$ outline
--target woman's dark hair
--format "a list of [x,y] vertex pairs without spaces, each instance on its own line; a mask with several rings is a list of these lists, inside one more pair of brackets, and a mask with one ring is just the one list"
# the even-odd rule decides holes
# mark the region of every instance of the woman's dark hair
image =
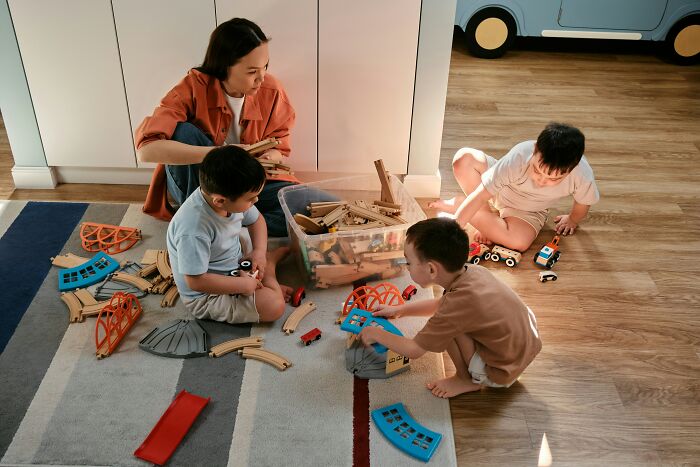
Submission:
[[208,194],[216,194],[221,195],[231,200],[235,200],[247,192],[255,192],[261,189],[266,179],[266,174],[262,165],[244,149],[233,145],[229,145],[213,148],[204,158],[199,168],[199,179],[201,188]]
[[262,44],[269,41],[259,26],[251,21],[241,18],[234,18],[221,24],[212,32],[204,60],[201,66],[195,69],[201,72],[212,76],[222,81],[227,79],[229,67],[234,65],[243,57]]
[[537,148],[541,154],[541,164],[551,171],[556,171],[564,174],[569,172],[575,168],[581,160],[585,147],[585,138],[580,130],[570,125],[558,123],[549,123],[537,138]]
[[406,237],[406,242],[411,243],[421,261],[433,260],[439,263],[449,272],[455,272],[461,269],[468,259],[469,243],[468,235],[455,220],[444,218],[431,218],[416,223],[407,230]]

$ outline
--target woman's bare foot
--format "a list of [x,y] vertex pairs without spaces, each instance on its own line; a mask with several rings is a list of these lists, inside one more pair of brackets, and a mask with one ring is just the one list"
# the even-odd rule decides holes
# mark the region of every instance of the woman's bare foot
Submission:
[[485,236],[478,230],[474,229],[473,234],[473,241],[487,245],[491,245],[494,243],[490,240]]
[[286,257],[290,250],[290,248],[285,246],[286,247],[280,247],[273,250],[267,252],[267,261],[273,265],[275,265],[285,257]]
[[437,397],[444,398],[450,398],[463,393],[476,391],[481,389],[481,385],[474,383],[470,380],[462,379],[455,375],[455,376],[442,379],[429,383],[425,386]]
[[428,207],[452,214],[455,214],[457,210],[462,203],[466,198],[463,196],[457,196],[450,199],[444,200],[439,200],[429,203]]
[[283,294],[284,300],[285,302],[289,302],[294,291],[292,287],[280,284],[280,287]]

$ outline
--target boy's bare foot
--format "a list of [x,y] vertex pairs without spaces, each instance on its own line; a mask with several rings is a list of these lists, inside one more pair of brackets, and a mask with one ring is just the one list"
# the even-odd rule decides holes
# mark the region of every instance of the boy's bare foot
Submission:
[[285,302],[289,302],[294,291],[292,287],[280,284],[280,287],[283,294],[284,300]]
[[267,259],[268,263],[275,265],[285,257],[286,257],[290,250],[290,248],[285,246],[286,247],[280,247],[273,250],[267,252]]
[[450,199],[444,200],[439,200],[429,203],[428,207],[452,214],[455,214],[457,210],[462,203],[466,198],[463,196],[457,196]]
[[426,384],[426,386],[436,397],[445,398],[450,398],[463,393],[476,391],[481,389],[481,385],[474,383],[470,380],[460,378],[455,375],[455,376],[442,379]]
[[491,241],[478,230],[474,229],[473,236],[473,241],[484,244],[488,245],[492,245],[494,243]]

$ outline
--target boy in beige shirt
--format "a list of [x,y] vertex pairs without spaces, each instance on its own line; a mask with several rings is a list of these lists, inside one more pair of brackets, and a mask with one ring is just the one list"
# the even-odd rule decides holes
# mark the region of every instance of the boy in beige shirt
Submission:
[[[555,217],[555,229],[558,234],[568,235],[573,234],[581,221],[586,217],[590,207],[600,199],[592,169],[584,155],[585,137],[579,130],[566,124],[549,123],[536,140],[525,141],[514,146],[505,156],[498,160],[477,149],[461,148],[453,158],[454,175],[466,196],[450,200],[433,202],[430,206],[456,215],[457,221],[463,226],[470,224],[475,228],[474,240],[483,243],[496,243],[515,250],[524,251],[528,249],[546,222],[549,208],[559,199],[572,195],[573,203],[570,213]],[[491,206],[497,210],[493,213]]]
[[424,328],[412,339],[390,333],[377,327],[367,327],[361,331],[360,338],[366,346],[377,342],[398,353],[414,359],[423,355],[426,351],[437,352],[447,351],[454,363],[457,375],[428,383],[428,387],[436,397],[447,398],[479,389],[483,386],[496,387],[510,387],[540,351],[541,345],[534,315],[513,290],[479,265],[467,264],[469,238],[456,221],[441,217],[418,222],[407,230],[405,253],[411,278],[423,288],[436,283],[446,290],[440,299],[418,301],[397,306],[384,306],[374,312],[374,316],[393,318],[404,316],[431,316]]

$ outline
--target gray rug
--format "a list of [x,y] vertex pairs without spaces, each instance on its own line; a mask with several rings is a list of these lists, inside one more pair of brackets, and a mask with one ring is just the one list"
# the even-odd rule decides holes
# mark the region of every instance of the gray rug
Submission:
[[[349,286],[308,292],[306,300],[313,300],[319,308],[304,319],[296,332],[288,337],[280,329],[291,308],[281,320],[271,325],[237,326],[201,321],[213,345],[237,337],[260,335],[265,338],[265,347],[293,361],[293,367],[283,372],[255,360],[245,361],[234,353],[218,358],[170,359],[140,351],[137,342],[154,327],[174,319],[190,317],[180,302],[171,310],[159,307],[161,295],[147,296],[141,301],[145,312],[113,355],[103,360],[95,359],[94,318],[79,324],[68,324],[68,313],[57,292],[57,268],[50,270],[0,357],[0,372],[3,384],[0,390],[0,465],[35,464],[90,465],[147,465],[132,455],[181,389],[212,399],[172,457],[168,465],[245,466],[313,465],[338,466],[353,465],[353,376],[345,370],[344,349],[346,335],[334,323],[344,299],[351,291]],[[424,383],[444,375],[441,355],[428,354],[412,363],[411,370],[387,380],[369,381],[370,410],[401,401],[418,422],[444,436],[430,464],[448,466],[457,465],[448,402],[431,396]],[[146,249],[164,249],[166,224],[141,214],[141,205],[91,204],[81,220],[141,228],[144,240],[115,258],[139,261]],[[370,427],[370,457],[372,465],[423,465],[389,444],[371,422]],[[0,236],[25,205],[20,202],[4,202],[0,204]],[[60,253],[91,255],[80,248],[79,223]],[[315,326],[323,331],[322,339],[305,348],[298,337]],[[419,330],[424,321],[420,319],[403,319],[396,324],[408,336]],[[281,278],[292,285],[298,280],[292,259],[282,263]],[[392,280],[401,290],[408,282],[407,276]],[[430,291],[422,290],[414,299],[431,296]]]

